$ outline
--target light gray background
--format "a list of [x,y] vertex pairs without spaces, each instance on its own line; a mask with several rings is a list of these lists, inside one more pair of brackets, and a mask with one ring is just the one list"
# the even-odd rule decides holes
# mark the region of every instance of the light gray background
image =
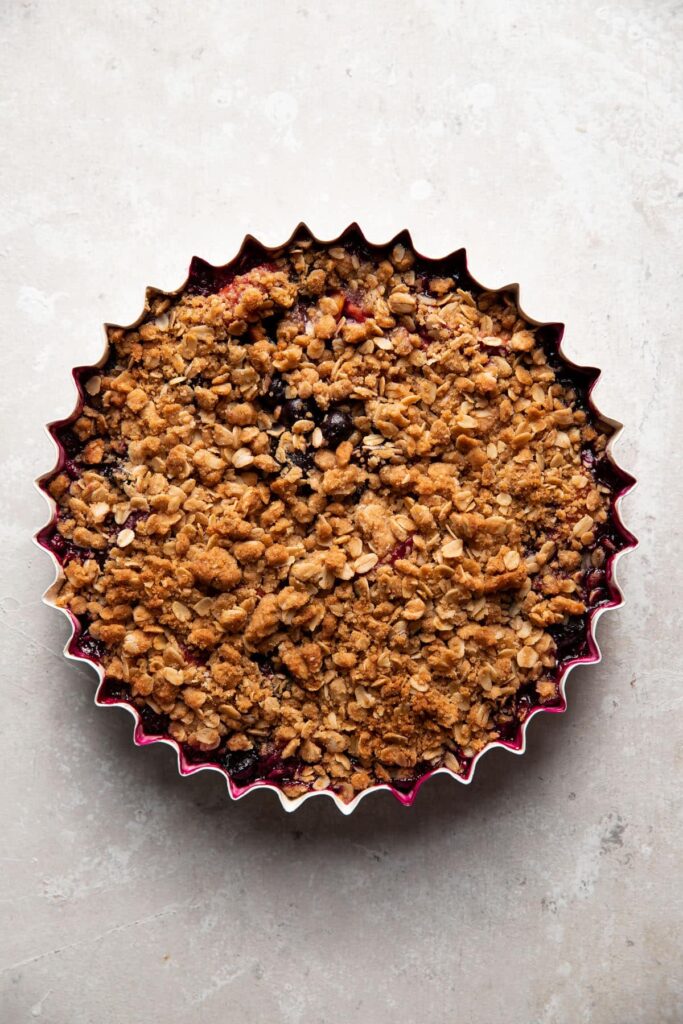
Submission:
[[[681,543],[681,94],[681,5],[669,0],[548,2],[391,0],[91,4],[85,0],[4,0],[2,7],[2,210],[0,218],[3,446],[0,455],[2,682],[0,1019],[3,1023],[168,1024],[415,1024],[646,1024],[683,1021],[680,915],[681,629],[679,622]],[[72,409],[69,368],[100,356],[102,320],[128,322],[140,312],[144,284],[177,287],[194,252],[219,263],[231,257],[245,230],[278,244],[301,218],[329,238],[355,218],[377,242],[410,225],[419,248],[435,256],[465,243],[475,275],[493,286],[519,279],[525,308],[534,318],[566,320],[569,353],[605,368],[597,399],[607,413],[627,423],[619,458],[642,481],[623,511],[643,545],[621,565],[628,606],[600,622],[604,663],[572,677],[569,714],[534,723],[527,757],[492,753],[469,791],[446,779],[433,780],[408,812],[386,794],[367,799],[349,821],[321,800],[288,817],[269,793],[231,805],[218,778],[179,779],[169,750],[135,750],[126,713],[95,709],[90,672],[62,660],[65,620],[39,603],[52,570],[29,536],[47,517],[30,481],[54,460],[41,424]]]

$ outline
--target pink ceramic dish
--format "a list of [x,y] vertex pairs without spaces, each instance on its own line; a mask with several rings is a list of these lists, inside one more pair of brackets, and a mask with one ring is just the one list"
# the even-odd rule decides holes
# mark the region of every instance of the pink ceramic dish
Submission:
[[[396,785],[378,784],[367,788],[346,803],[331,789],[308,791],[292,799],[282,791],[277,764],[261,778],[240,783],[219,763],[185,747],[163,733],[164,724],[145,708],[142,712],[106,678],[96,643],[84,632],[78,618],[65,608],[59,608],[71,623],[71,635],[63,651],[68,658],[89,663],[100,678],[95,700],[99,706],[122,706],[132,714],[135,721],[133,739],[138,746],[161,742],[175,748],[180,775],[187,775],[204,770],[215,770],[225,777],[230,798],[238,799],[257,787],[276,791],[285,810],[292,811],[312,795],[326,795],[334,800],[341,812],[348,815],[368,792],[387,788],[403,805],[411,805],[422,784],[433,774],[449,774],[464,784],[471,782],[478,759],[488,750],[498,746],[519,754],[525,750],[528,723],[540,712],[560,713],[566,709],[566,679],[575,665],[599,663],[601,656],[595,635],[596,623],[604,611],[621,606],[623,599],[615,574],[620,555],[636,546],[636,539],[622,524],[619,507],[622,498],[634,487],[635,479],[617,465],[611,452],[622,425],[598,412],[591,395],[600,374],[596,368],[574,365],[562,351],[563,324],[543,323],[525,318],[539,330],[556,369],[572,384],[583,407],[610,437],[606,454],[597,462],[588,448],[584,454],[584,464],[611,492],[609,530],[600,540],[608,555],[604,568],[585,574],[586,614],[557,635],[558,665],[556,676],[558,697],[541,705],[532,694],[523,694],[517,703],[517,716],[514,733],[491,743],[473,757],[462,758],[458,772],[449,767],[430,768]],[[361,246],[374,254],[383,254],[398,243],[414,250],[408,231],[381,245],[369,244],[355,223],[333,241],[319,242],[304,225],[300,225],[285,246],[266,247],[248,235],[236,257],[222,267],[214,267],[195,257],[192,261],[187,281],[174,292],[167,293],[151,288],[146,291],[145,311],[153,299],[167,295],[176,296],[190,286],[200,289],[205,282],[212,288],[223,287],[232,277],[266,261],[303,235],[322,245]],[[47,426],[57,450],[57,464],[36,482],[50,505],[51,519],[36,535],[36,543],[51,555],[56,571],[56,579],[43,597],[46,603],[56,608],[55,598],[61,584],[66,556],[63,538],[56,532],[57,508],[46,487],[62,469],[68,473],[72,453],[66,449],[64,439],[70,425],[77,419],[84,405],[84,381],[108,361],[109,341],[99,362],[72,370],[79,398],[71,416]],[[432,273],[457,275],[462,287],[512,296],[518,305],[519,288],[517,284],[498,289],[486,289],[469,274],[464,248],[434,260],[418,255],[422,265]]]

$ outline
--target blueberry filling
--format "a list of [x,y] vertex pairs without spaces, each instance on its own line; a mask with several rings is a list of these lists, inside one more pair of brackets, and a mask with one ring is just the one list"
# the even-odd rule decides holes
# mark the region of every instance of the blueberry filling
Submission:
[[[534,683],[521,687],[511,700],[508,709],[496,719],[496,729],[499,735],[499,739],[508,743],[516,743],[519,738],[521,726],[534,708],[540,706]],[[543,702],[543,707],[552,707],[558,705],[561,699],[559,695],[552,700]]]
[[72,481],[80,478],[84,471],[90,470],[111,481],[117,475],[124,471],[121,459],[115,456],[125,453],[126,445],[112,446],[112,450],[117,446],[119,451],[112,451],[114,458],[105,456],[105,461],[97,462],[89,462],[85,459],[83,454],[88,442],[82,442],[72,430],[63,429],[57,432],[55,436],[64,449],[65,457],[63,465],[63,470]]
[[192,764],[221,764],[222,756],[222,751],[219,749],[210,750],[206,751],[183,743],[181,745],[182,751],[185,761]]
[[262,675],[268,678],[273,678],[276,674],[276,668],[271,658],[266,655],[258,653],[251,654],[251,659],[258,667]]
[[386,556],[385,561],[392,565],[398,560],[408,558],[413,549],[414,543],[414,538],[411,536],[399,544]]
[[595,453],[592,448],[588,447],[581,450],[581,460],[584,467],[594,472],[598,462]]
[[115,460],[110,462],[101,463],[97,468],[99,474],[106,479],[111,481],[117,475],[121,474],[123,471],[123,466],[120,460]]
[[210,657],[210,652],[205,651],[191,645],[179,643],[180,650],[186,662],[193,665],[202,666],[206,664]]
[[456,288],[461,287],[469,287],[474,290],[472,281],[469,285],[463,282],[463,276],[460,270],[451,266],[445,266],[439,274],[425,268],[416,270],[416,275],[419,281],[419,285],[422,291],[426,295],[432,295],[431,285],[433,278],[452,278]]
[[297,449],[293,449],[287,453],[287,459],[291,464],[300,468],[306,473],[313,469],[314,463],[314,449],[307,448],[303,450]]
[[168,716],[154,711],[152,707],[146,704],[139,711],[141,718],[144,733],[148,735],[163,735],[168,733],[169,720]]
[[509,715],[499,717],[496,721],[496,727],[501,741],[509,743],[516,742],[522,724],[514,708],[511,708]]
[[274,411],[279,406],[283,405],[286,400],[286,385],[281,376],[273,376],[265,393],[259,397],[259,401],[264,408],[270,411]]
[[100,641],[87,634],[82,634],[75,645],[80,654],[93,658],[101,659],[105,652],[105,645]]
[[259,755],[255,749],[243,751],[234,751],[226,750],[222,756],[222,763],[230,776],[236,781],[245,783],[251,781],[256,777],[259,764]]
[[193,295],[202,295],[207,296],[213,294],[228,283],[234,275],[235,271],[213,266],[200,258],[194,257],[191,262],[186,293]]
[[83,444],[73,431],[69,429],[64,428],[56,432],[56,438],[62,446],[67,456],[74,459],[82,450]]
[[72,647],[74,651],[87,657],[96,659],[100,659],[104,656],[106,649],[105,644],[101,641],[90,635],[88,631],[90,624],[90,619],[86,616],[79,616],[78,620],[81,630],[80,635],[76,636],[72,642]]
[[296,781],[301,764],[298,760],[292,759],[282,760],[278,754],[277,756],[268,758],[264,764],[260,766],[259,777],[267,781],[285,783],[292,783]]
[[104,681],[100,690],[100,698],[105,701],[121,701],[130,702],[131,698],[130,690],[128,684],[121,680],[107,676]]
[[580,657],[588,651],[587,627],[587,617],[583,615],[574,617],[567,622],[548,627],[548,631],[554,640],[556,649],[558,662],[565,661],[576,657]]
[[[377,456],[373,454],[373,450],[361,444],[353,449],[353,460],[366,469],[371,469],[371,459],[374,466],[377,462]],[[360,492],[362,494],[364,490]]]
[[128,516],[120,528],[121,529],[130,529],[134,530],[139,523],[144,521],[149,518],[150,512],[143,510],[133,510]]
[[103,550],[80,547],[72,541],[65,538],[55,529],[51,536],[47,538],[48,547],[57,557],[63,566],[72,561],[84,562],[93,558],[101,566],[107,558],[107,551]]
[[585,447],[580,454],[583,466],[591,471],[596,481],[615,491],[619,490],[626,481],[624,474],[611,461],[604,453],[599,458],[591,447]]
[[244,751],[232,751],[227,748],[220,753],[218,760],[226,770],[232,779],[241,784],[245,784],[258,780],[273,782],[295,782],[302,764],[295,758],[283,759],[278,749],[263,750],[259,751],[254,748]]
[[418,781],[428,772],[432,770],[434,766],[426,762],[419,762],[410,773],[393,778],[390,783],[393,788],[403,793],[410,793],[413,789]]
[[595,607],[600,604],[611,599],[606,571],[602,568],[597,568],[588,572],[585,577],[584,586],[587,602],[590,607]]

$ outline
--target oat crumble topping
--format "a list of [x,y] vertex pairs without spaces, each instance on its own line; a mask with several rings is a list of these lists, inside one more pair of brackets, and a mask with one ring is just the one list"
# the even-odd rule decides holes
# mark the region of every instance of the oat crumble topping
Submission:
[[332,787],[346,800],[376,782],[413,783],[425,770],[443,764],[457,771],[490,741],[512,736],[530,707],[558,699],[557,666],[584,643],[586,609],[610,598],[603,565],[615,545],[609,514],[613,484],[598,472],[609,431],[587,408],[579,385],[560,370],[542,331],[524,320],[511,295],[481,291],[464,274],[423,261],[401,243],[382,251],[351,244],[325,248],[305,237],[264,263],[192,277],[182,295],[153,297],[141,323],[132,329],[109,328],[109,362],[84,377],[85,405],[76,421],[59,434],[69,457],[48,485],[60,512],[51,543],[66,573],[58,601],[82,622],[81,650],[102,659],[111,693],[137,704],[148,731],[168,733],[199,761],[219,761],[239,784],[259,778],[277,779],[289,795]]

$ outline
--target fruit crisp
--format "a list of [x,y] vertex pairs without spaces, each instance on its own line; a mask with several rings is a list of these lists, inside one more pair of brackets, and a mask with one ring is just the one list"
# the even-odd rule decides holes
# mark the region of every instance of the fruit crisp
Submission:
[[48,543],[65,568],[58,603],[80,621],[76,649],[104,665],[108,695],[140,709],[144,731],[171,736],[191,761],[220,763],[239,787],[260,779],[276,782],[289,796],[330,788],[346,800],[377,782],[408,788],[427,770],[444,765],[457,773],[492,740],[513,740],[531,707],[557,702],[561,663],[586,651],[587,609],[611,599],[605,563],[618,544],[609,512],[615,487],[604,452],[610,429],[586,405],[586,380],[556,357],[557,329],[531,325],[519,310],[513,292],[489,292],[472,282],[461,259],[426,261],[400,241],[379,249],[354,238],[325,247],[307,236],[275,253],[259,252],[218,270],[195,260],[189,282],[177,296],[151,292],[144,317],[134,328],[108,328],[110,350],[105,366],[82,373],[84,404],[78,415],[56,431],[66,455],[48,485],[59,512]]

